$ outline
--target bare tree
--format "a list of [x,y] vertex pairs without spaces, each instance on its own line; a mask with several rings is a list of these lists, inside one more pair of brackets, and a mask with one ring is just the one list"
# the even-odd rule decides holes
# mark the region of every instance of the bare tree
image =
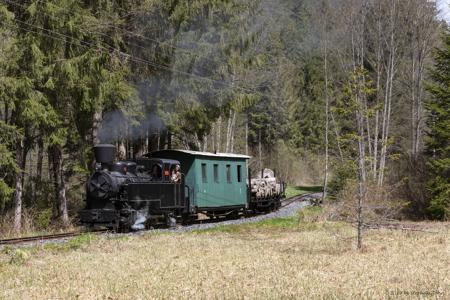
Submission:
[[410,0],[405,8],[405,26],[408,31],[407,54],[409,57],[405,73],[409,75],[409,80],[406,80],[410,95],[411,123],[410,153],[415,160],[421,149],[424,118],[423,102],[425,94],[424,84],[425,78],[425,67],[427,62],[430,62],[430,53],[432,48],[436,41],[437,25],[435,19],[436,13],[436,8],[426,1],[420,0]]
[[323,25],[322,26],[322,40],[323,68],[324,76],[325,98],[325,156],[324,175],[323,188],[322,201],[326,200],[327,192],[328,181],[329,171],[329,99],[328,64],[328,7],[323,2],[322,10],[321,14],[322,14]]
[[387,1],[387,10],[388,16],[386,19],[387,24],[386,25],[385,35],[383,37],[385,48],[388,54],[387,60],[385,68],[386,72],[385,84],[384,107],[382,118],[382,129],[381,148],[378,178],[378,186],[383,186],[384,180],[388,146],[390,142],[390,131],[394,80],[398,62],[397,59],[399,49],[399,40],[397,34],[399,22],[398,21],[399,17],[398,0]]

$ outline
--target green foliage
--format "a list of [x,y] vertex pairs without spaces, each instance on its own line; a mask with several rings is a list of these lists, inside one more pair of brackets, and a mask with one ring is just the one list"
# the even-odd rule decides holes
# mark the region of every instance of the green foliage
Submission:
[[[43,140],[46,147],[58,147],[62,152],[69,151],[72,159],[79,162],[65,164],[67,174],[72,174],[80,169],[86,169],[92,155],[86,149],[91,147],[93,120],[94,114],[99,111],[118,109],[136,110],[140,108],[133,104],[134,89],[126,78],[129,74],[129,64],[113,53],[110,49],[113,45],[118,47],[121,42],[116,33],[109,33],[110,28],[103,24],[119,20],[108,4],[101,9],[102,13],[108,11],[104,15],[95,13],[96,3],[83,3],[71,0],[55,0],[53,1],[33,1],[29,3],[11,2],[8,6],[0,5],[0,14],[7,17],[0,22],[0,34],[5,41],[0,47],[0,109],[5,110],[6,114],[0,122],[2,144],[0,150],[0,202],[2,209],[7,199],[11,197],[14,175],[23,162],[14,157],[17,143],[25,146],[25,154],[33,148],[38,139]],[[16,137],[14,141],[2,141],[12,136]],[[31,203],[42,204],[34,198]]]
[[51,223],[52,215],[52,210],[51,208],[47,208],[45,209],[40,211],[38,214],[35,222],[38,230],[44,230],[48,229]]
[[44,245],[44,249],[57,252],[63,252],[76,250],[81,249],[89,245],[94,241],[98,240],[98,237],[94,235],[90,234],[82,234],[82,235],[72,238],[66,242],[62,243],[49,243]]
[[337,162],[333,169],[333,172],[330,180],[328,184],[328,194],[330,198],[335,199],[338,195],[346,186],[349,180],[353,180],[356,179],[357,173],[357,167],[354,160],[347,160],[345,161],[341,161]]
[[288,113],[289,121],[288,129],[290,138],[289,143],[296,148],[304,148],[312,151],[316,151],[322,148],[324,137],[323,138],[324,130],[325,114],[324,107],[325,103],[324,94],[323,63],[320,57],[316,56],[312,56],[305,59],[300,68],[296,72],[297,79],[296,88],[297,95],[290,100]]
[[431,197],[430,204],[428,211],[431,217],[438,219],[450,219],[450,33],[448,27],[443,37],[443,49],[436,49],[435,58],[435,65],[431,72],[432,83],[427,87],[432,96],[427,102],[426,105],[429,115],[427,123],[429,129],[426,143],[426,147],[428,156],[427,163],[429,175],[428,188]]
[[192,232],[199,234],[221,232],[233,234],[238,233],[244,233],[253,230],[278,229],[294,229],[298,224],[298,219],[295,215],[291,217],[281,218],[272,218],[264,220],[254,223],[248,223],[236,225],[222,225],[207,229],[203,230],[197,230]]
[[25,250],[21,249],[17,249],[9,251],[10,258],[9,262],[10,264],[19,265],[23,265],[27,261],[29,260],[31,256],[29,252]]
[[[45,228],[48,223],[49,207],[54,207],[57,196],[53,178],[46,178],[48,168],[45,161],[43,180],[34,178],[36,171],[34,161],[39,143],[45,159],[55,149],[62,153],[68,202],[73,214],[83,204],[83,184],[92,167],[92,144],[98,140],[98,123],[110,112],[120,112],[124,120],[115,138],[127,146],[127,152],[136,151],[144,136],[149,136],[150,150],[163,146],[171,135],[172,147],[198,149],[222,142],[228,128],[235,134],[234,151],[243,151],[247,141],[252,156],[261,142],[263,165],[277,169],[280,178],[293,184],[316,184],[322,176],[325,130],[325,47],[327,51],[328,97],[331,107],[329,123],[329,152],[331,156],[355,157],[355,143],[360,137],[355,131],[355,113],[370,119],[363,127],[372,128],[376,113],[381,111],[386,70],[381,66],[380,89],[375,98],[372,80],[376,81],[375,34],[368,34],[363,41],[346,40],[355,36],[340,31],[345,22],[338,16],[340,3],[333,1],[300,1],[290,0],[275,2],[263,0],[197,1],[121,1],[32,0],[0,2],[0,179],[0,211],[12,208],[13,188],[18,175],[25,174],[24,207],[33,206],[42,211],[37,221],[39,227]],[[435,96],[427,105],[431,116],[428,125],[431,131],[427,146],[429,154],[430,181],[429,188],[433,199],[429,212],[435,217],[444,218],[448,190],[448,54],[445,49],[439,51],[430,92]],[[397,125],[404,119],[396,115],[403,103],[396,101],[408,94],[401,87],[410,85],[395,78],[392,127],[388,145],[397,146],[406,127]],[[331,171],[330,194],[334,197],[356,174],[354,164],[351,160],[337,163]],[[357,46],[361,41],[365,49],[365,65],[348,74],[351,57],[350,44]],[[394,73],[399,75],[405,66],[410,64],[401,40],[399,44]],[[25,165],[19,154],[23,145],[26,159],[32,158],[32,172],[21,173],[19,166]],[[375,20],[370,15],[372,4],[368,4],[368,17],[361,30],[370,33]],[[388,161],[401,160],[400,151],[393,153],[389,148]],[[148,124],[148,116],[157,118],[160,124],[157,129]],[[289,187],[288,195],[306,192],[305,188]],[[244,121],[248,127],[248,141],[244,139]],[[381,60],[387,60],[383,49]],[[229,122],[235,116],[236,125]]]
[[3,132],[0,136],[0,209],[2,210],[13,194],[14,190],[7,182],[11,182],[11,177],[15,175],[20,169],[16,162],[13,152],[11,151],[12,147],[16,141],[21,137],[20,132],[13,126],[7,124],[3,121],[0,120],[0,132]]

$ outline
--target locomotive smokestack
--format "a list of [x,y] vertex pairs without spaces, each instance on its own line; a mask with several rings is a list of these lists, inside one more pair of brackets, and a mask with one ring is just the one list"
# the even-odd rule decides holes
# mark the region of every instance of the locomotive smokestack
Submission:
[[98,144],[93,147],[96,163],[101,163],[103,168],[106,166],[110,166],[113,162],[115,158],[116,154],[116,148],[114,145],[108,144]]

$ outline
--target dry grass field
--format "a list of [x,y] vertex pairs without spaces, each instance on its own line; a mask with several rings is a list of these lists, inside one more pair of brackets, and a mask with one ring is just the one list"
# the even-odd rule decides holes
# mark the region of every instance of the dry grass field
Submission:
[[84,236],[63,244],[18,249],[4,248],[0,255],[0,299],[218,299],[372,299],[450,299],[450,243],[448,223],[426,224],[427,230],[435,233],[415,231],[409,232],[394,230],[373,230],[366,233],[364,251],[357,251],[354,247],[354,229],[345,224],[326,222],[299,222],[297,217],[266,221],[258,224],[221,227],[207,231],[186,233],[150,233],[140,236],[121,238],[99,238]]

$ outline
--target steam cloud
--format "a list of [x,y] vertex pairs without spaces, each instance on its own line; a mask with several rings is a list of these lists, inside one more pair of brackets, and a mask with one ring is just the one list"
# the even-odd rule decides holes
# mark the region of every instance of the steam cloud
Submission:
[[125,116],[123,112],[119,110],[116,110],[105,113],[99,129],[99,139],[101,143],[112,143],[121,139],[126,138],[130,140],[135,140],[144,136],[147,134],[164,131],[165,127],[164,123],[158,116],[153,113],[147,113],[144,117],[137,120],[133,120]]
[[141,230],[145,229],[145,224],[144,224],[147,219],[147,212],[144,210],[140,211],[137,211],[137,217],[135,223],[130,227],[134,230]]

